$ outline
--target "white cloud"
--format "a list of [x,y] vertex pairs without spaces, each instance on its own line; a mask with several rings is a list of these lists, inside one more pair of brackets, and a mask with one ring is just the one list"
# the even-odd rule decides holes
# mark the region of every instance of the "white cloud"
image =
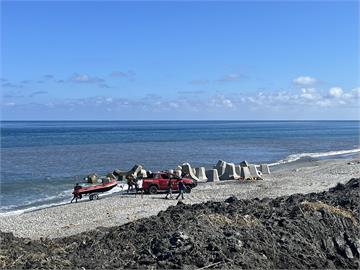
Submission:
[[210,99],[208,103],[206,99],[203,100],[204,104],[202,104],[202,107],[206,108],[207,107],[210,109],[215,107],[218,108],[235,109],[235,105],[234,105],[232,100],[224,95],[220,94],[217,94],[217,95],[210,97]]
[[317,79],[309,76],[302,76],[295,78],[293,81],[294,84],[301,86],[311,86],[317,83]]
[[330,96],[335,97],[333,98],[338,98],[342,96],[343,94],[343,89],[339,87],[333,87],[329,89],[329,92]]
[[313,106],[328,107],[333,107],[346,105],[355,106],[359,106],[360,92],[360,88],[356,88],[349,91],[345,91],[339,87],[332,87],[327,91],[319,91],[314,88],[302,88],[300,92],[294,93],[283,91],[273,93],[265,94],[261,92],[257,94],[239,98],[239,102],[244,103],[252,103],[258,105],[273,107],[290,106],[305,106],[309,107]]
[[90,76],[87,74],[79,74],[75,73],[69,78],[69,82],[78,83],[103,83],[104,81],[104,80],[98,77],[94,76]]
[[171,108],[179,108],[179,104],[175,102],[170,102],[169,105]]
[[318,98],[318,94],[316,90],[313,88],[302,88],[301,91],[302,93],[299,95],[303,98],[309,100],[314,100]]

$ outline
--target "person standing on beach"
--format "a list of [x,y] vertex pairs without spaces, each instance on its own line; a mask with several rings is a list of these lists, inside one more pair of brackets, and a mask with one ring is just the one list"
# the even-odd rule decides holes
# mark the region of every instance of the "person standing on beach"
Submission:
[[181,178],[178,182],[178,185],[179,193],[176,199],[178,199],[181,195],[182,199],[184,199],[185,185],[182,179]]
[[168,199],[169,194],[170,195],[170,199],[173,199],[172,192],[172,182],[171,175],[168,182],[168,186],[167,193],[165,199]]
[[133,176],[134,175],[129,174],[131,175],[126,176],[128,186],[127,193],[129,193],[129,191],[133,188],[134,184],[134,180],[135,180]]
[[73,197],[71,201],[71,204],[75,198],[75,202],[77,203],[77,200],[82,198],[82,195],[77,193],[77,190],[81,189],[81,185],[80,187],[79,183],[76,183],[76,185],[74,187]]

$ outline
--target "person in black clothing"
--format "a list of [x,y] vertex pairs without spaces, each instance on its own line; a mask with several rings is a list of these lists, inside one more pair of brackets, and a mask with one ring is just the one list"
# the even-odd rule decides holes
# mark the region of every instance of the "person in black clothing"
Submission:
[[181,195],[182,199],[184,199],[185,185],[182,179],[181,178],[178,182],[179,193],[176,199],[178,199]]
[[171,175],[168,182],[168,186],[167,193],[165,199],[168,199],[169,194],[170,196],[170,198],[173,199],[172,192],[172,182]]
[[135,181],[134,176],[130,174],[131,175],[127,175],[126,177],[128,186],[127,192],[128,194],[130,190],[133,189],[134,185],[135,187]]
[[80,183],[76,183],[75,187],[74,188],[73,195],[73,199],[72,197],[71,204],[75,198],[75,202],[77,203],[77,200],[82,198],[82,195],[81,194],[77,194],[77,193],[76,191],[82,188],[81,187],[79,184]]

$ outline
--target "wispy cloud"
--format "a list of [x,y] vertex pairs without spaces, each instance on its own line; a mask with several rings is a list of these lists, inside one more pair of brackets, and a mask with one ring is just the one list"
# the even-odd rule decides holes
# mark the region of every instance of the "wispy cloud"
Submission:
[[7,88],[20,88],[24,87],[22,85],[14,84],[10,82],[6,82],[2,84],[2,87]]
[[21,98],[25,96],[19,91],[6,91],[3,95],[2,97],[5,98]]
[[28,84],[32,81],[28,80],[23,80],[19,82],[22,84]]
[[179,91],[176,93],[183,95],[195,95],[202,94],[205,92],[201,90],[196,91],[196,90],[194,91]]
[[130,70],[126,71],[115,71],[111,72],[110,77],[120,78],[125,77],[133,77],[135,76],[135,72]]
[[103,83],[105,80],[101,78],[95,76],[91,76],[87,74],[82,74],[75,73],[67,80],[72,83],[77,83],[94,84]]
[[198,79],[190,81],[190,84],[201,85],[205,85],[209,83],[209,80],[203,79]]
[[43,78],[48,79],[53,79],[56,77],[53,75],[49,74],[45,74],[43,77]]
[[222,82],[222,83],[226,82],[230,82],[238,80],[242,77],[242,75],[235,73],[230,73],[232,74],[228,74],[224,76],[219,79],[218,78],[218,82]]
[[299,86],[306,87],[315,85],[318,81],[317,79],[309,76],[300,76],[296,78],[293,81],[294,84]]
[[111,88],[108,84],[104,83],[100,83],[102,84],[98,84],[99,89],[100,88],[104,88],[107,89]]
[[30,92],[29,97],[32,97],[30,98],[41,95],[48,94],[48,92],[46,91],[36,91],[31,93]]

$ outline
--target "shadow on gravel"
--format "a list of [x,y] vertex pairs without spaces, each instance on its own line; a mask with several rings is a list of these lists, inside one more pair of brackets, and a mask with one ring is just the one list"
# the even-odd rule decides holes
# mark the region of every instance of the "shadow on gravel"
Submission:
[[186,205],[180,202],[155,216],[143,219],[117,227],[102,228],[65,238],[51,240],[47,239],[33,240],[14,237],[11,233],[1,233],[0,254],[0,268],[40,268],[55,269],[64,268],[71,269],[83,267],[87,269],[140,268],[191,268],[207,268],[334,268],[359,269],[360,237],[359,217],[360,213],[360,179],[351,179],[346,185],[339,184],[324,193],[299,194],[271,199],[239,200],[233,196],[222,202],[209,202],[193,205]]

